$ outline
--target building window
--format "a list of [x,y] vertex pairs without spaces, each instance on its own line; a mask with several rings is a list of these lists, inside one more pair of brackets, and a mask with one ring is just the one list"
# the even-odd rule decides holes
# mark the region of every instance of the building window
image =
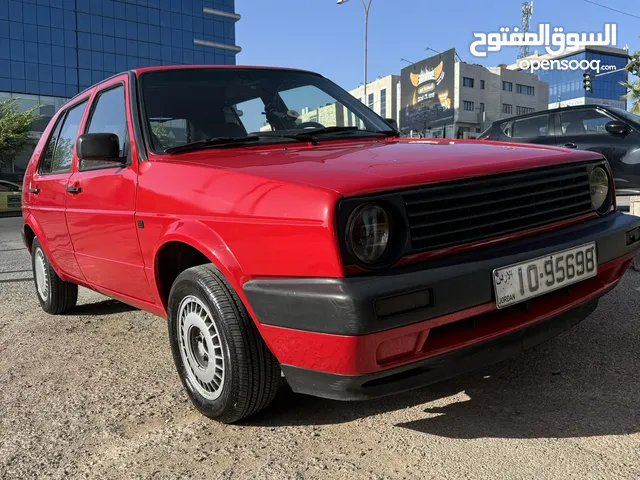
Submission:
[[368,107],[373,110],[374,108],[374,95],[375,94],[371,93],[369,94],[368,95]]
[[530,95],[532,96],[535,95],[535,91],[534,87],[520,84],[517,84],[517,93],[521,94]]
[[463,101],[463,107],[465,111],[475,111],[475,107],[474,102],[470,101]]
[[465,87],[474,88],[474,79],[472,78],[467,77],[463,77],[463,86]]
[[480,89],[484,90],[485,88],[485,80],[480,80]]
[[508,114],[512,114],[513,110],[513,106],[510,104],[503,104],[502,107],[502,113]]
[[478,104],[480,105],[480,111],[483,112],[485,111],[485,104],[483,103]]
[[535,108],[528,107],[516,106],[516,114],[519,115],[523,115],[533,113],[535,112]]
[[386,118],[387,113],[386,96],[386,89],[382,89],[380,92],[380,115],[384,118]]
[[503,81],[503,90],[505,91],[509,91],[509,92],[513,91],[513,83],[511,82]]

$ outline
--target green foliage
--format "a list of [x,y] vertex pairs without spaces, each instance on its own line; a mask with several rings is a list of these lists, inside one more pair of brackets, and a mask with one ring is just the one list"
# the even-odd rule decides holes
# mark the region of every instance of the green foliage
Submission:
[[621,98],[632,101],[632,103],[630,111],[635,114],[640,114],[640,80],[630,83],[632,82],[619,82],[627,88],[628,93]]
[[12,98],[7,100],[0,102],[0,166],[6,165],[10,165],[25,146],[31,142],[30,129],[31,125],[43,117],[35,112],[39,105],[35,106],[24,112],[20,112],[18,108],[17,99]]
[[[627,94],[622,97],[624,99],[632,102],[631,108],[631,112],[635,114],[640,114],[640,79],[633,82],[620,82],[627,90]],[[624,68],[633,74],[640,72],[640,52],[635,52],[631,59],[630,63]]]

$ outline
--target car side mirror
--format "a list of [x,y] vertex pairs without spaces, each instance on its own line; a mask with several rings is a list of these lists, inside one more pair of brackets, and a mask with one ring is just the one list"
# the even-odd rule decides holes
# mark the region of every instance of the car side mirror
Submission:
[[396,120],[392,118],[386,118],[385,120],[393,129],[397,131],[398,129],[398,124]]
[[90,161],[97,161],[119,163],[125,163],[126,159],[120,156],[120,144],[118,136],[112,133],[91,133],[78,136],[76,143],[76,153],[81,160]]
[[605,126],[606,131],[611,134],[616,135],[625,135],[629,134],[631,130],[628,124],[620,120],[615,120],[608,122]]

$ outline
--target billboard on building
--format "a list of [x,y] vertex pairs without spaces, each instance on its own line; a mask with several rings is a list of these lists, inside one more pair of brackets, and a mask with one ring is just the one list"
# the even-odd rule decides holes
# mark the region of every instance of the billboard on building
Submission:
[[416,131],[425,131],[431,128],[437,128],[453,123],[454,117],[453,101],[454,97],[455,57],[455,49],[451,49],[439,54],[428,58],[405,68],[401,72],[401,90],[400,125],[403,132]]

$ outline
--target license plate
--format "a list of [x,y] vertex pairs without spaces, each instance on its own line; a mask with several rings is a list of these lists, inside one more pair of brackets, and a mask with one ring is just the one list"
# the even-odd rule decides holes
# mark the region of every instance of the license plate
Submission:
[[493,270],[493,279],[496,298],[496,304],[499,309],[531,299],[592,277],[597,276],[597,260],[595,243],[591,243],[517,264]]

